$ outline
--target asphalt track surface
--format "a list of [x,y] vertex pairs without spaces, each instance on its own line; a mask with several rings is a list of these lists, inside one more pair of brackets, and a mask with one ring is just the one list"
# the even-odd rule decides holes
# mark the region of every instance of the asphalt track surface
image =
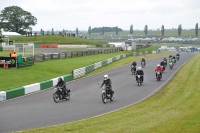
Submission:
[[[161,81],[157,82],[155,76],[155,69],[156,65],[160,62],[163,57],[147,60],[147,66],[143,68],[144,72],[144,82],[142,86],[138,86],[135,80],[135,76],[131,75],[130,69],[130,65],[126,65],[118,68],[107,71],[94,75],[77,80],[73,81],[67,83],[67,87],[71,89],[71,99],[68,101],[60,101],[59,103],[55,103],[52,97],[53,89],[49,89],[41,92],[4,102],[0,102],[0,133],[8,132],[25,130],[26,129],[35,128],[54,125],[83,119],[103,114],[108,112],[113,111],[126,106],[137,102],[142,100],[151,95],[161,86],[170,78],[177,69],[189,59],[195,55],[192,53],[188,53],[182,52],[179,60],[171,71],[168,66],[163,74],[163,77]],[[108,74],[112,81],[113,90],[115,91],[115,97],[114,101],[108,101],[105,105],[101,99],[101,90],[100,85],[97,85],[102,83],[104,74]]]

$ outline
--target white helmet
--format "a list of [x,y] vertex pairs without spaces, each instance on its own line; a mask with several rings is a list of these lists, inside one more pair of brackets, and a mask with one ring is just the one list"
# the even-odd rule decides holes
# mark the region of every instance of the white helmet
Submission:
[[138,67],[138,70],[141,70],[141,67]]
[[104,80],[105,80],[109,79],[108,75],[104,75]]
[[156,65],[159,67],[160,65],[161,64]]

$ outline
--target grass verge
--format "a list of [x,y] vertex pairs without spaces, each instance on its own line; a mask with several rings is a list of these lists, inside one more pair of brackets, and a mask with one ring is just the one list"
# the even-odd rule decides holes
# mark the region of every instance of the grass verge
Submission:
[[[199,100],[200,94],[200,59],[200,54],[196,54],[198,55],[188,62],[187,65],[183,66],[170,83],[157,93],[151,97],[140,103],[130,107],[98,117],[85,119],[85,120],[73,122],[55,126],[41,128],[23,131],[23,133],[34,133],[38,132],[43,133],[50,132],[52,133],[61,132],[80,133],[78,132],[91,133],[115,133],[128,132],[141,133],[145,132],[152,133],[177,133],[181,132],[188,133],[195,133],[200,131],[200,104]],[[122,61],[127,60],[126,58]]]

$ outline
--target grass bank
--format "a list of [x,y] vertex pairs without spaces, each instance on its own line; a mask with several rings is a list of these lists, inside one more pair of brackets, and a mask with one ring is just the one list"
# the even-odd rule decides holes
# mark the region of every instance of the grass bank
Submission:
[[[195,133],[200,131],[200,104],[199,100],[200,94],[200,59],[200,54],[199,54],[186,64],[188,65],[183,66],[170,83],[157,93],[151,97],[140,103],[126,108],[118,111],[101,116],[95,118],[91,118],[80,121],[73,122],[60,125],[29,130],[22,132],[27,133],[38,133],[36,132],[44,133],[49,132],[53,133],[60,132],[65,132],[76,133],[80,132],[87,133],[120,133],[124,132],[145,133],[191,133]],[[127,60],[127,58],[119,61],[123,64],[124,60]]]
[[88,44],[92,45],[93,44],[97,44],[97,42],[96,41],[80,38],[63,36],[55,35],[39,35],[37,36],[28,37],[24,36],[10,37],[8,38],[11,40],[15,40],[16,43],[28,42],[32,42],[36,44]]
[[137,49],[136,52],[149,51],[153,51],[157,49],[153,46],[149,46],[149,47]]

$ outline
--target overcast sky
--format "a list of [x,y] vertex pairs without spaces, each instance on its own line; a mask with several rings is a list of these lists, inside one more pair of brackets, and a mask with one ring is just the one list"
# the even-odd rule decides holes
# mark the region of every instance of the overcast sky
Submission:
[[88,30],[88,26],[95,27],[100,27],[104,26],[111,27],[117,26],[125,30],[129,30],[132,23],[133,25],[133,29],[143,30],[145,25],[147,24],[149,29],[156,29],[161,27],[161,25],[165,25],[165,29],[173,28],[177,28],[179,24],[182,24],[182,28],[187,29],[194,28],[196,23],[200,20],[200,0],[1,0],[0,9],[1,11],[6,7],[15,5],[20,7],[29,12],[37,18],[37,25],[33,27],[33,30],[41,30],[39,29],[48,30],[54,28],[54,30],[74,30],[78,27],[79,30]]

